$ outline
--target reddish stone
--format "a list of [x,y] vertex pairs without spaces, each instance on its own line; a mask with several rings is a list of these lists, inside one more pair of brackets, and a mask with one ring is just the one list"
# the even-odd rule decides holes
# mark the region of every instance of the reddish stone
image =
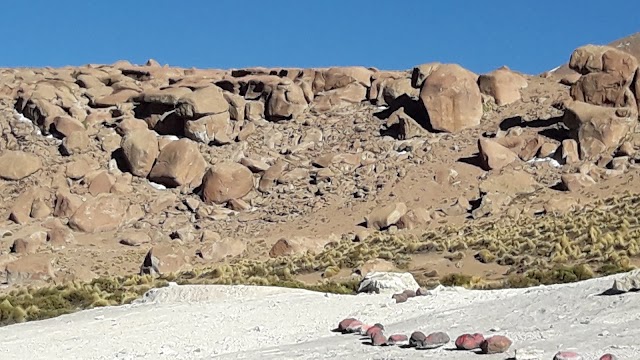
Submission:
[[347,318],[341,321],[340,322],[338,326],[338,330],[342,332],[345,332],[348,327],[355,321],[359,321],[354,318]]
[[485,339],[481,345],[482,353],[487,354],[493,354],[506,352],[512,344],[512,342],[509,338],[500,335],[496,335]]
[[478,349],[485,340],[483,335],[478,333],[472,334],[464,334],[458,337],[455,342],[456,348],[460,350],[469,350]]
[[554,360],[582,360],[583,358],[578,353],[571,351],[561,351],[557,353],[556,353],[553,359]]
[[365,326],[361,321],[355,320],[348,325],[344,332],[349,333],[355,333],[359,332],[362,327]]
[[402,334],[394,334],[389,337],[387,341],[387,344],[392,345],[403,342],[407,342],[408,341],[408,337],[406,335]]
[[616,360],[618,359],[615,355],[611,354],[605,354],[598,359],[601,360]]
[[371,337],[376,333],[382,333],[383,329],[375,325],[367,329],[364,336]]
[[373,346],[382,346],[387,344],[387,339],[383,334],[381,330],[378,332],[374,333],[371,337],[371,342]]

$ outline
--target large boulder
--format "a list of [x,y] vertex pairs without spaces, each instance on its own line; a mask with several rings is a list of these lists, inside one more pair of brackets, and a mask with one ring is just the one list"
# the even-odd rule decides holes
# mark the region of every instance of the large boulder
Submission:
[[503,67],[486,74],[480,75],[478,79],[479,88],[482,93],[493,97],[499,106],[507,105],[520,100],[521,96],[520,90],[528,86],[527,78],[505,67]]
[[277,120],[290,119],[301,114],[307,106],[307,101],[301,87],[287,79],[282,79],[283,80],[273,88],[267,100],[266,107],[266,115],[268,120]]
[[368,228],[379,230],[387,228],[392,225],[396,224],[407,212],[407,207],[405,203],[401,202],[399,203],[391,204],[374,209],[365,219]]
[[518,155],[508,148],[493,140],[485,138],[480,138],[478,141],[478,145],[481,162],[485,170],[498,170],[512,163],[518,159]]
[[317,71],[316,72],[313,82],[313,92],[316,94],[320,92],[341,88],[353,83],[361,85],[367,88],[371,86],[371,78],[373,71],[364,67],[358,66],[353,66],[351,67],[334,67]]
[[0,154],[0,178],[8,180],[20,180],[29,176],[41,169],[42,163],[39,157],[33,154],[20,151],[7,150]]
[[130,170],[133,175],[141,177],[146,177],[150,172],[160,152],[157,139],[155,135],[152,131],[145,129],[137,129],[128,133],[122,138],[121,145],[125,159]]
[[575,49],[570,58],[569,64],[570,68],[584,75],[592,73],[597,73],[602,72],[615,75],[623,79],[628,87],[633,79],[638,68],[638,60],[632,55],[619,49],[609,46],[604,46],[588,44]]
[[229,104],[225,98],[222,89],[216,86],[209,86],[211,87],[202,88],[192,92],[188,93],[180,98],[176,106],[176,114],[181,117],[190,119],[199,118],[203,116],[228,112],[229,108]]
[[613,108],[594,105],[579,101],[567,101],[565,104],[565,112],[563,118],[564,124],[571,130],[578,142],[583,160],[596,160],[601,154],[610,154],[616,150],[625,140],[630,131],[634,129],[637,121],[638,112],[634,100],[633,104],[628,97],[626,107]]
[[78,208],[70,219],[69,225],[73,230],[89,233],[95,233],[116,230],[121,224],[125,216],[127,208],[124,202],[119,198],[111,194],[101,194],[89,200],[88,200]]
[[482,97],[474,74],[456,64],[441,64],[425,79],[420,92],[420,98],[427,111],[431,125],[433,129],[446,132],[456,132],[479,125],[483,114]]
[[184,132],[187,137],[191,139],[205,144],[214,143],[218,145],[227,144],[231,142],[231,136],[232,128],[229,116],[229,113],[223,113],[205,116],[195,120],[190,120],[185,122],[184,128]]
[[189,139],[184,138],[179,140],[171,142],[162,148],[156,161],[149,175],[149,179],[155,182],[170,187],[185,187],[194,188],[200,185],[206,166],[206,161],[200,152],[197,144]]
[[237,163],[227,162],[216,164],[216,165],[208,170],[204,176],[202,183],[203,185],[203,199],[206,203],[213,204],[211,203],[221,204],[233,199],[239,199],[245,196],[253,189],[254,183],[252,172],[245,166]]

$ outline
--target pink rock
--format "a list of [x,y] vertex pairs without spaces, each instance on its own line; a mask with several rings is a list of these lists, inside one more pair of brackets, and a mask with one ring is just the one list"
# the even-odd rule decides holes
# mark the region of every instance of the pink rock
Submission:
[[403,293],[398,293],[393,295],[392,296],[392,300],[393,298],[396,302],[397,303],[402,303],[407,301],[408,299],[407,295]]
[[412,290],[407,290],[403,291],[403,294],[406,295],[407,298],[409,298],[417,296],[417,295],[416,291]]
[[578,353],[571,351],[561,351],[557,353],[556,353],[553,359],[556,360],[582,360],[583,358]]
[[429,334],[426,338],[423,343],[422,348],[429,349],[433,349],[444,346],[446,344],[450,341],[450,337],[446,333],[442,332],[436,332]]
[[372,326],[366,331],[365,336],[371,337],[376,333],[382,333],[383,329],[375,325],[373,326]]
[[465,334],[461,335],[456,339],[455,344],[457,349],[462,350],[468,350],[479,349],[484,340],[485,340],[483,335],[479,333],[475,333],[473,334]]
[[344,332],[353,322],[357,321],[359,321],[354,318],[347,318],[339,322],[338,329],[339,331]]
[[599,360],[616,360],[618,359],[615,355],[607,353],[599,358]]
[[382,346],[387,344],[387,338],[383,335],[382,330],[380,330],[372,335],[371,340],[373,346]]
[[494,354],[506,352],[512,344],[512,341],[508,338],[504,336],[500,335],[495,335],[486,339],[482,342],[481,347],[482,353],[487,354]]
[[359,333],[363,326],[365,326],[363,323],[357,320],[353,322],[346,328],[345,332],[348,333]]
[[406,335],[402,334],[393,334],[395,335],[391,335],[388,339],[387,342],[389,345],[393,345],[399,343],[407,342],[408,341],[408,337]]

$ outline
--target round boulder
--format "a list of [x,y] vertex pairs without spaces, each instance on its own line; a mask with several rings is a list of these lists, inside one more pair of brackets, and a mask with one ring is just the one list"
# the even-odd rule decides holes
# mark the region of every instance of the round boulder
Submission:
[[251,171],[246,167],[237,163],[227,162],[223,162],[209,169],[205,174],[203,180],[203,200],[209,204],[221,204],[233,199],[238,199],[243,197],[249,193],[254,187],[254,181]]

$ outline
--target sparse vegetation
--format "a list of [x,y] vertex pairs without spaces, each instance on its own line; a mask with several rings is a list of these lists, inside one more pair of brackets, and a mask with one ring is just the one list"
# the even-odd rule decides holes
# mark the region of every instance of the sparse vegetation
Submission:
[[[289,287],[344,294],[354,293],[358,283],[356,279],[333,280],[341,269],[352,269],[363,265],[366,261],[377,258],[388,259],[406,270],[413,254],[445,251],[452,260],[491,262],[509,266],[509,275],[504,279],[491,281],[477,277],[460,274],[449,274],[440,279],[441,284],[483,289],[528,287],[543,284],[566,283],[631,270],[631,259],[640,253],[640,196],[625,195],[599,202],[587,209],[560,217],[546,216],[535,218],[504,219],[499,222],[454,228],[449,226],[425,233],[420,237],[375,233],[359,244],[345,239],[317,254],[310,253],[261,261],[248,259],[241,259],[211,268],[196,269],[175,274],[167,274],[157,278],[135,275],[119,278],[103,277],[87,283],[76,282],[43,288],[20,288],[0,297],[0,325],[47,318],[83,309],[100,306],[127,304],[151,288],[164,286],[171,281],[181,284],[240,284]],[[316,284],[307,284],[296,280],[296,275],[323,271],[325,279]],[[462,249],[476,251],[475,259],[463,258]]]

